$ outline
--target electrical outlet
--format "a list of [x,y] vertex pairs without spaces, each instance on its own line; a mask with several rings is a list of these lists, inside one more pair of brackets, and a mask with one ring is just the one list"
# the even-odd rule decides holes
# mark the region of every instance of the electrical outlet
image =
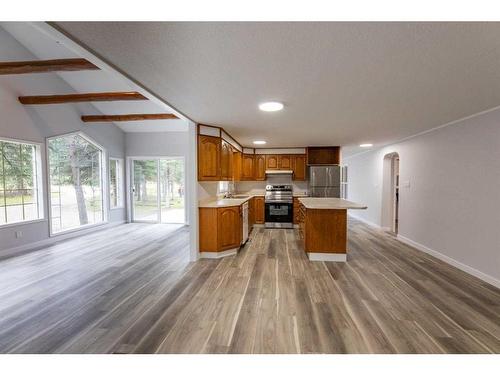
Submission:
[[21,231],[16,231],[15,234],[16,238],[22,238],[23,236],[23,232]]

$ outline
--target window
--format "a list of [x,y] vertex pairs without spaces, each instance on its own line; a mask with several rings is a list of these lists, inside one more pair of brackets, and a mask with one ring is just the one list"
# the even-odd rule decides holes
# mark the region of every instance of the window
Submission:
[[103,186],[103,149],[83,135],[78,133],[48,139],[49,178],[51,225],[51,232],[56,233],[104,222],[105,218]]
[[0,225],[36,220],[43,218],[42,193],[40,175],[41,177],[40,147],[37,145],[13,141],[0,140]]
[[123,160],[121,159],[110,158],[109,166],[110,176],[110,181],[109,185],[110,191],[110,207],[111,209],[123,207],[123,189],[124,191],[123,182]]

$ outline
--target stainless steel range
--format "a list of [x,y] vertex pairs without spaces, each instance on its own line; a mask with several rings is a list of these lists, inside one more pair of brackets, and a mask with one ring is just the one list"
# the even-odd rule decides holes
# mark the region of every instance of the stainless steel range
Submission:
[[293,198],[292,185],[266,185],[265,204],[265,228],[293,228]]

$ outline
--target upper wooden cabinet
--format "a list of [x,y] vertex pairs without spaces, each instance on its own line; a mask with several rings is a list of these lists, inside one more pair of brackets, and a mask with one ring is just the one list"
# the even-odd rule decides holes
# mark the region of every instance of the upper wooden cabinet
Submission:
[[254,180],[254,155],[252,154],[242,154],[241,159],[241,180]]
[[198,135],[198,180],[203,181],[218,181],[220,178],[220,161],[221,139],[217,137],[202,135]]
[[242,176],[242,153],[237,150],[233,148],[233,181],[240,181]]
[[220,176],[221,180],[232,180],[232,166],[233,154],[232,147],[229,143],[224,140],[221,141],[220,162],[220,169],[221,173]]
[[295,155],[293,158],[293,180],[301,181],[305,181],[306,179],[306,156],[304,155]]
[[279,159],[278,155],[267,155],[265,156],[266,164],[266,169],[278,169],[279,167]]
[[310,165],[332,165],[332,164],[336,165],[340,164],[340,147],[336,146],[329,147],[307,147],[307,164]]
[[264,181],[266,178],[265,172],[266,168],[266,159],[265,155],[255,155],[254,164],[254,171],[255,171],[254,175],[254,179],[258,181]]
[[293,168],[292,163],[293,163],[292,160],[293,156],[291,155],[278,155],[278,169],[289,170]]

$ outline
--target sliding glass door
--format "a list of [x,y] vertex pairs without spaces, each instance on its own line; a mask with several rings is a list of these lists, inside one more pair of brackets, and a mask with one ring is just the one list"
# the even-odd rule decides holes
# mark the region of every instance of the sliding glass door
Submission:
[[136,222],[167,223],[185,223],[184,170],[184,160],[181,158],[170,158],[144,159],[133,159],[131,164],[132,174],[132,220]]

